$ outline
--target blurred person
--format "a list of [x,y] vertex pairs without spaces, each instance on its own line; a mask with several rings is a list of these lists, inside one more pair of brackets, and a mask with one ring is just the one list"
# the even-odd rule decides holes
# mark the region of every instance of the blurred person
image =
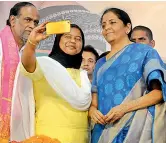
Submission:
[[90,45],[86,45],[88,46],[85,46],[83,50],[82,59],[81,68],[87,71],[88,73],[89,80],[92,81],[92,77],[94,68],[99,56],[97,52],[94,48],[94,47]]
[[151,30],[152,29],[147,28],[149,27],[138,25],[140,26],[137,26],[133,28],[130,40],[136,43],[138,43],[147,44],[153,47],[155,46],[155,42],[153,38],[153,34]]

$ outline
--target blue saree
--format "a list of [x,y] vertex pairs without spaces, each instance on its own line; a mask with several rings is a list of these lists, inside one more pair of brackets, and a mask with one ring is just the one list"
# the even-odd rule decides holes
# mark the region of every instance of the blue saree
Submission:
[[[149,46],[144,44],[138,44],[135,43],[128,45],[108,60],[106,60],[106,57],[101,58],[97,63],[95,68],[94,73],[92,85],[92,92],[98,93],[98,109],[104,116],[114,107],[122,103],[137,99],[150,91],[150,82],[153,80],[159,80],[162,86],[163,98],[166,102],[166,88],[165,84],[166,78],[166,67],[165,65],[156,51],[156,50]],[[114,124],[101,125],[96,123],[92,131],[92,135],[91,142],[94,143],[144,143],[157,143],[155,142],[162,143],[166,142],[166,133],[164,128],[166,128],[166,106],[164,101],[163,103],[133,112],[128,113],[123,116],[119,121]]]

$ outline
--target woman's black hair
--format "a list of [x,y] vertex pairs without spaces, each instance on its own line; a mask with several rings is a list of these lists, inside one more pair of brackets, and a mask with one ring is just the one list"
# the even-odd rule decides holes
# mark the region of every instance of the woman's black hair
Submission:
[[132,29],[132,23],[130,18],[128,14],[124,11],[120,9],[116,8],[109,8],[107,9],[106,9],[102,15],[100,20],[100,24],[102,24],[103,17],[106,13],[111,12],[115,14],[123,23],[126,27],[129,22],[131,25],[131,29],[129,33],[128,34],[129,39],[131,37]]

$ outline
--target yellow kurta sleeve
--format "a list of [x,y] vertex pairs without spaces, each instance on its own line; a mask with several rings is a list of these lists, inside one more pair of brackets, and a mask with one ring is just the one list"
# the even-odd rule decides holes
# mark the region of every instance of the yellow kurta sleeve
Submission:
[[40,67],[40,66],[36,60],[36,68],[34,72],[33,73],[27,72],[23,65],[24,64],[20,64],[20,72],[31,79],[31,80],[36,81],[40,80],[45,77],[44,76],[44,75]]

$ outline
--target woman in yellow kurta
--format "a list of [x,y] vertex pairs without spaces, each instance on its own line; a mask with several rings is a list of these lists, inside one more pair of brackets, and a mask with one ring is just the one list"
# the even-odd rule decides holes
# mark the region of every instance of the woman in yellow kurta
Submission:
[[[89,136],[88,115],[87,111],[89,107],[91,102],[90,87],[90,83],[87,76],[84,71],[79,70],[81,64],[83,47],[84,47],[84,36],[82,31],[77,25],[71,24],[71,29],[70,33],[61,34],[56,36],[53,48],[51,54],[43,60],[49,61],[53,63],[58,62],[60,63],[59,67],[54,70],[47,68],[43,68],[44,61],[36,60],[35,55],[35,46],[37,42],[37,38],[42,35],[44,36],[41,31],[42,26],[37,27],[36,31],[34,30],[31,34],[23,52],[21,61],[22,62],[20,70],[22,74],[32,80],[33,86],[33,90],[35,102],[35,135],[45,135],[49,137],[58,139],[63,143],[89,143]],[[65,76],[65,75],[58,75],[57,73],[61,68],[67,75],[71,79],[61,82]],[[74,91],[75,95],[69,95],[75,90],[72,85],[80,90]],[[55,79],[50,86],[50,81],[55,75]],[[56,80],[59,76],[63,76],[61,80],[57,81]],[[51,74],[46,75],[47,69]],[[54,64],[52,64],[50,68],[54,68]],[[54,83],[57,87],[59,88],[54,88]],[[69,80],[74,80],[69,83]],[[85,91],[85,87],[88,89]],[[64,94],[68,92],[68,95]],[[50,75],[50,80],[48,79]]]

